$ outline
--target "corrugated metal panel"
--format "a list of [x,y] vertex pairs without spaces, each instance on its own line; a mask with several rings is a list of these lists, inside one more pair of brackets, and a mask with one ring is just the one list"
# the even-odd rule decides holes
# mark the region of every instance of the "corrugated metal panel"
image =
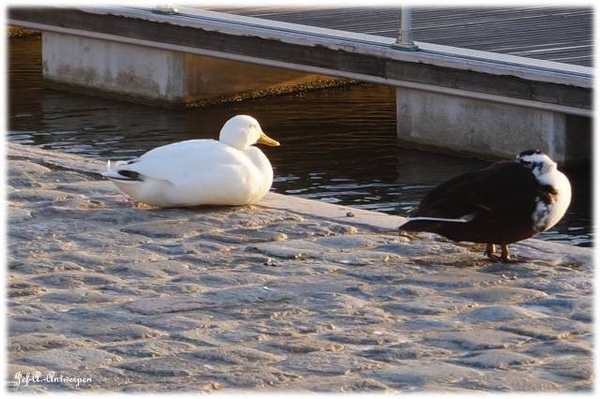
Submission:
[[[593,8],[525,7],[517,8],[495,7],[493,8],[413,8],[413,32],[415,40],[425,42],[501,53],[586,66],[593,66],[593,45],[592,40]],[[396,37],[400,26],[400,8],[309,8],[302,9],[253,7],[251,8],[226,8],[212,9],[217,11],[294,23],[390,37]]]

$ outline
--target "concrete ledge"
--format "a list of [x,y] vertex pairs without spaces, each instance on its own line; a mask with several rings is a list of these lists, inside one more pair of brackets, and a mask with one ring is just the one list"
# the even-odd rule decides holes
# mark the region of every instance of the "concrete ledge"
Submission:
[[259,206],[276,209],[286,210],[333,220],[337,222],[369,227],[380,231],[391,232],[396,232],[399,225],[405,221],[404,217],[369,211],[344,206],[325,203],[323,202],[269,192],[258,204]]

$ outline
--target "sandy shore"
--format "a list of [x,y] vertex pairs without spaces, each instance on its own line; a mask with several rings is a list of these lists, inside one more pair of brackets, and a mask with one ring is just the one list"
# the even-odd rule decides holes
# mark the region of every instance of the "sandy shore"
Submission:
[[511,247],[514,253],[528,260],[514,264],[495,264],[486,260],[479,245],[457,245],[429,234],[409,239],[394,233],[401,218],[271,194],[257,206],[185,210],[135,209],[115,187],[97,175],[105,166],[89,159],[10,144],[8,148],[8,263],[9,391],[30,392],[56,391],[179,392],[253,390],[276,391],[503,391],[590,391],[593,383],[592,336],[592,250],[529,239]]

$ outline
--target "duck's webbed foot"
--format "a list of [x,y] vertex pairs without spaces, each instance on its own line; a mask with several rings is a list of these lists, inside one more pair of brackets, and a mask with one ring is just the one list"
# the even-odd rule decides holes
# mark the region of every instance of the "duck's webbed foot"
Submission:
[[489,244],[486,244],[486,248],[484,254],[486,256],[492,260],[496,262],[500,261],[501,259],[496,253],[496,251],[495,244],[491,243],[487,243]]
[[516,257],[511,257],[508,245],[503,243],[502,245],[501,243],[501,255],[500,260],[504,263],[516,263],[520,262],[520,260],[515,258]]
[[508,245],[504,243],[500,244],[501,248],[501,254],[499,257],[496,252],[495,244],[491,243],[486,244],[486,249],[484,253],[487,257],[496,262],[511,263],[519,262],[518,260],[511,257]]
[[132,199],[130,200],[131,204],[131,207],[134,209],[146,210],[156,208],[153,206],[139,201],[135,201]]

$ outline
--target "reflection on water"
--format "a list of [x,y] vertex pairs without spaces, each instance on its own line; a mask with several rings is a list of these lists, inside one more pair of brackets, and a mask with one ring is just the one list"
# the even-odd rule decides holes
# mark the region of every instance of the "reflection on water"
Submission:
[[[281,147],[263,149],[275,168],[274,191],[367,209],[402,215],[418,204],[423,195],[435,185],[461,173],[484,167],[489,163],[479,160],[425,152],[399,146],[395,134],[395,103],[393,89],[381,86],[358,86],[188,110],[169,110],[42,88],[39,38],[13,39],[9,46],[9,139],[14,142],[80,154],[104,160],[129,158],[161,145],[190,138],[216,138],[224,121],[236,114],[247,113],[256,117],[267,134],[281,142]],[[592,245],[589,171],[569,171],[574,193],[574,200],[567,216],[549,232],[542,234],[541,238],[585,246]]]

